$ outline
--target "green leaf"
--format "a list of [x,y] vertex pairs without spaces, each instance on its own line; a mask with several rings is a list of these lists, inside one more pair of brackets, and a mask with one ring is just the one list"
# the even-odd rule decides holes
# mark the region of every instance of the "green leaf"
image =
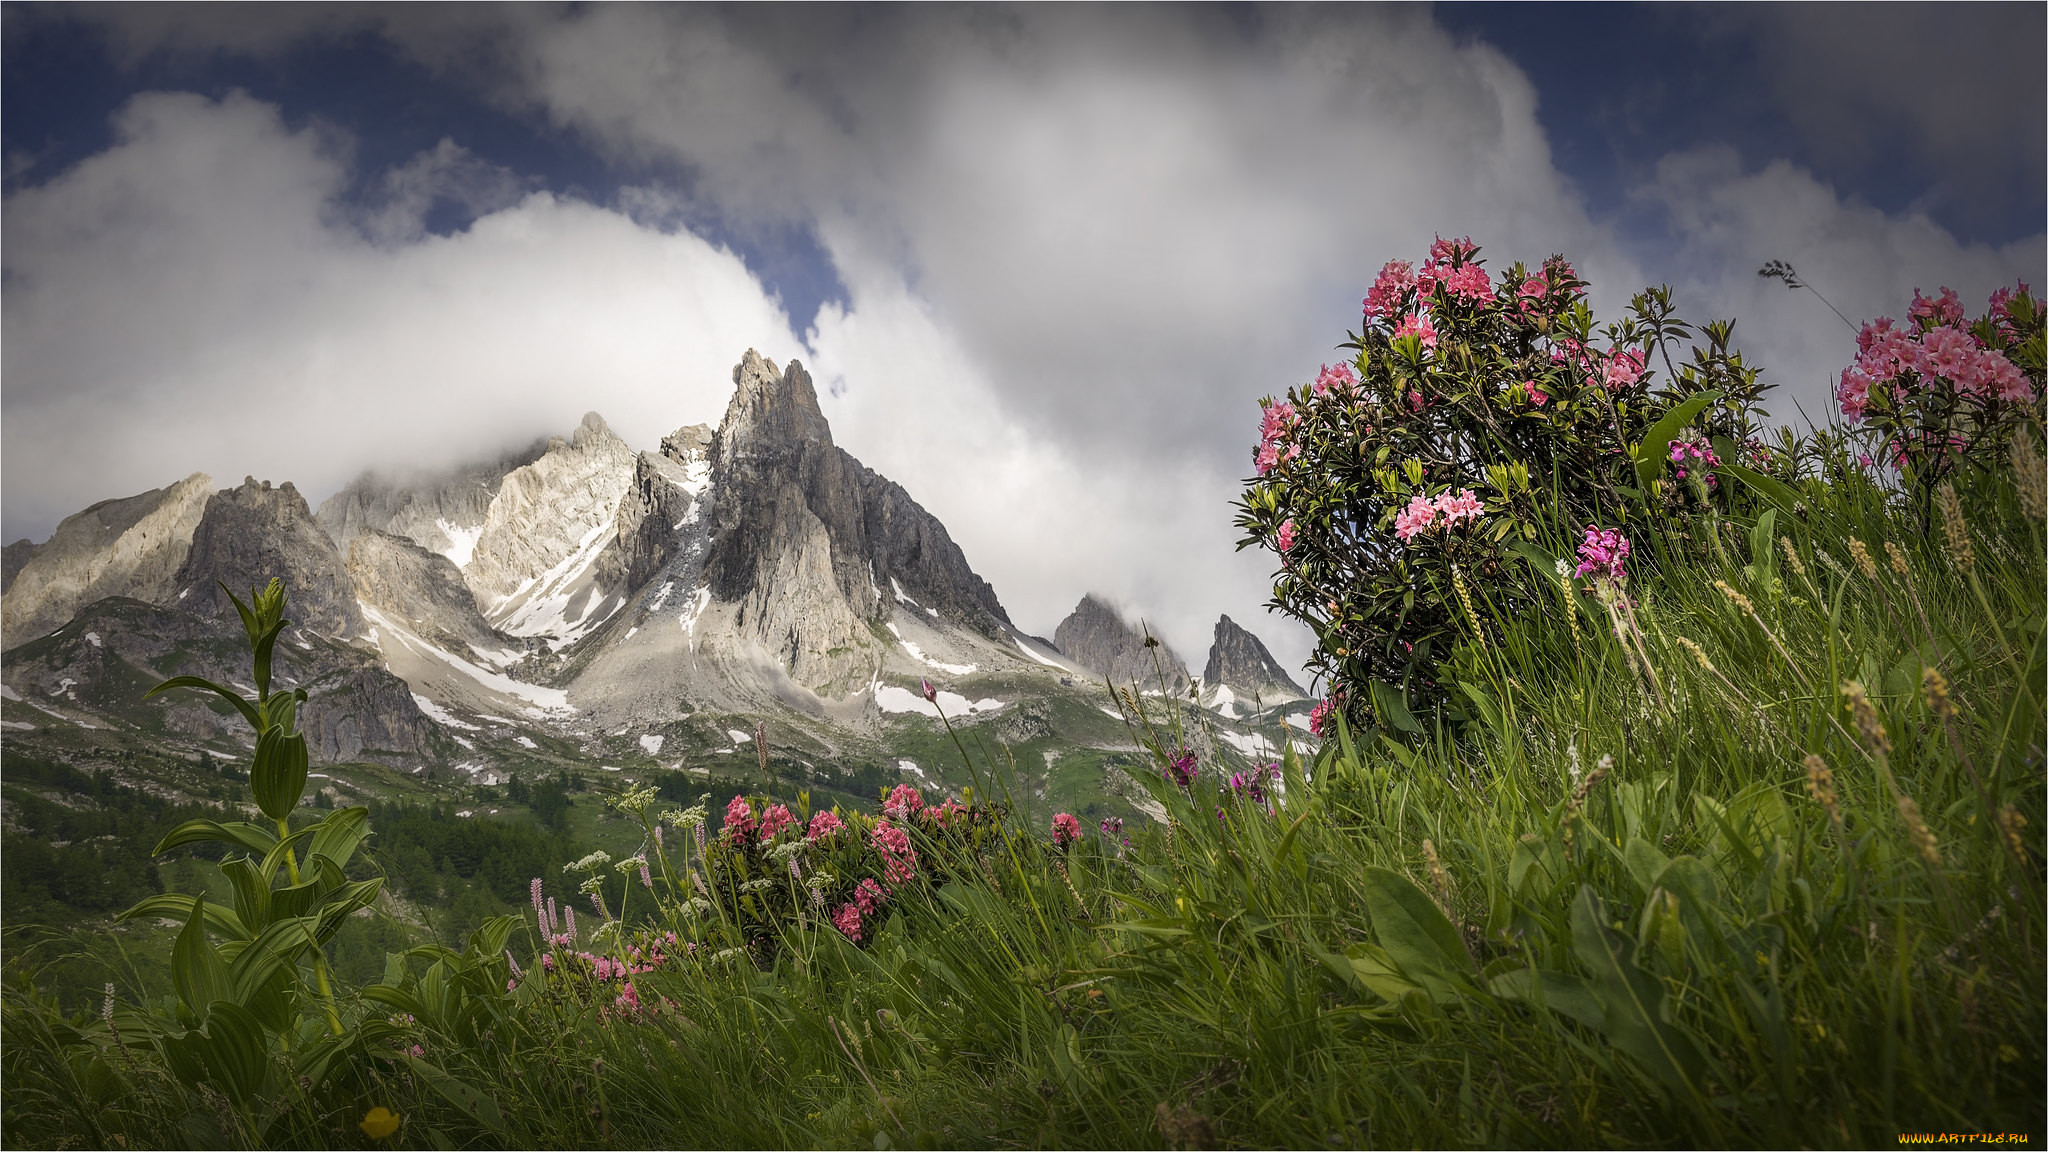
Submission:
[[336,865],[345,867],[363,839],[369,835],[368,812],[367,807],[352,807],[334,811],[317,824],[309,851],[309,857],[322,857],[332,860]]
[[188,920],[196,904],[201,908],[207,925],[216,931],[239,940],[248,940],[252,934],[232,910],[218,905],[205,903],[203,898],[179,893],[164,893],[148,897],[118,915],[116,919],[123,921],[142,918]]
[[1767,475],[1725,461],[1717,471],[1722,474],[1734,477],[1759,495],[1769,500],[1789,516],[1796,516],[1804,501],[1797,491],[1785,483]]
[[1698,414],[1724,394],[1718,390],[1710,390],[1695,395],[1663,415],[1645,434],[1644,438],[1636,447],[1634,454],[1640,486],[1646,489],[1662,475],[1671,442]]
[[1404,975],[1439,997],[1456,994],[1450,982],[1454,975],[1470,975],[1477,970],[1458,930],[1430,898],[1405,875],[1376,866],[1365,869],[1363,880],[1368,914],[1380,944]]
[[303,734],[286,735],[283,728],[272,726],[262,730],[251,768],[250,786],[259,807],[272,820],[285,820],[298,804],[303,794],[308,772],[308,752]]
[[252,1014],[237,1003],[222,999],[208,1004],[204,1032],[189,1032],[182,1040],[192,1047],[212,1080],[239,1106],[247,1109],[262,1097],[269,1078],[268,1045],[261,1025]]
[[314,825],[300,829],[274,844],[261,862],[261,871],[267,885],[275,876],[280,866],[285,862],[286,856],[314,834],[318,826]]
[[419,1058],[406,1054],[403,1059],[419,1079],[431,1087],[445,1099],[494,1132],[503,1132],[504,1122],[498,1106],[492,1098],[471,1085],[440,1068]]
[[1368,682],[1375,709],[1388,724],[1401,731],[1419,733],[1423,729],[1407,707],[1401,691],[1397,688],[1377,679]]
[[268,925],[271,915],[271,893],[268,873],[246,857],[239,857],[222,863],[218,867],[230,882],[236,914],[251,933],[259,933]]
[[1605,1015],[1604,1010],[1586,980],[1573,974],[1529,968],[1523,968],[1501,974],[1488,982],[1489,990],[1496,995],[1552,1010],[1597,1030],[1603,1028]]
[[204,924],[205,898],[195,898],[187,923],[174,942],[172,964],[174,984],[181,1001],[203,1020],[209,1004],[230,996],[231,983],[228,969],[206,936]]
[[1669,857],[1647,840],[1639,837],[1628,840],[1623,853],[1623,859],[1631,877],[1645,895],[1654,888],[1657,880],[1670,864]]
[[1634,964],[1634,942],[1604,924],[1600,902],[1590,886],[1582,886],[1573,904],[1571,919],[1574,953],[1592,974],[1591,986],[1603,1013],[1602,1029],[1611,1044],[1632,1059],[1635,1065],[1658,1082],[1698,1094],[1705,1062],[1691,1039],[1666,1019],[1665,990],[1662,980]]
[[241,846],[259,858],[266,855],[277,840],[275,832],[262,826],[239,821],[222,824],[209,819],[193,819],[179,825],[164,837],[153,850],[152,855],[161,855],[175,848],[193,843],[215,841]]
[[275,920],[236,956],[226,975],[234,997],[238,1003],[246,1003],[255,996],[277,971],[293,967],[313,941],[312,933],[317,924],[315,917],[295,917]]
[[252,728],[260,731],[263,726],[256,707],[244,697],[221,685],[197,676],[183,675],[163,681],[144,694],[145,701],[165,691],[181,688],[194,688],[213,692],[235,706]]
[[1363,986],[1384,1000],[1397,1003],[1409,993],[1423,993],[1424,989],[1402,972],[1386,949],[1374,944],[1360,942],[1347,950],[1346,957],[1351,975]]
[[289,621],[279,619],[268,626],[253,642],[253,670],[259,701],[268,700],[274,649],[278,636]]

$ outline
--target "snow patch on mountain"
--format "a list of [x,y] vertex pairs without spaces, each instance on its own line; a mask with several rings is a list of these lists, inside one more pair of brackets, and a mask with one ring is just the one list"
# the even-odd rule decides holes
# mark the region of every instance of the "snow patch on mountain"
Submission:
[[[534,707],[527,709],[529,715],[544,718],[551,713],[572,713],[576,710],[568,703],[566,691],[524,683],[503,674],[480,667],[421,639],[368,605],[358,603],[365,616],[376,626],[370,635],[381,649],[390,642],[400,643],[413,652],[438,660],[494,692],[530,702]],[[385,632],[390,634],[390,641],[379,639]]]
[[434,701],[417,693],[412,693],[412,698],[423,714],[445,726],[470,731],[481,731],[480,726],[468,723],[457,718],[445,708]]
[[942,714],[957,716],[996,711],[1005,706],[1004,702],[991,698],[972,701],[957,693],[942,690],[936,693],[936,703],[926,700],[922,695],[897,686],[877,684],[872,685],[877,705],[885,712],[898,714],[916,713],[936,718]]
[[439,551],[459,568],[466,568],[473,558],[475,547],[483,532],[483,525],[466,526],[456,525],[445,519],[437,519],[436,525],[447,538],[450,543]]

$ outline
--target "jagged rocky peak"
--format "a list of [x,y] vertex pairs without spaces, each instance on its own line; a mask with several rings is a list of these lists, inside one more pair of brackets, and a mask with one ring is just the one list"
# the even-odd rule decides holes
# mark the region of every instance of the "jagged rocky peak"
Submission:
[[712,544],[704,563],[705,580],[716,601],[738,605],[733,617],[739,642],[768,653],[801,684],[822,695],[839,696],[864,688],[873,665],[866,653],[870,621],[885,621],[898,611],[913,611],[995,636],[1009,621],[991,587],[976,575],[942,524],[895,484],[876,474],[834,444],[808,374],[796,360],[781,370],[751,348],[734,370],[735,391],[712,447]]
[[613,535],[619,502],[633,482],[637,455],[612,432],[595,411],[586,415],[570,439],[552,438],[540,458],[507,473],[491,502],[464,577],[486,616],[503,627],[537,595],[571,577],[586,572]]
[[715,430],[707,424],[696,424],[682,427],[661,441],[660,454],[678,464],[686,466],[708,462],[716,435]]
[[442,471],[399,476],[365,472],[321,504],[315,517],[345,555],[357,532],[378,531],[404,536],[430,551],[446,556],[459,567],[467,565],[491,504],[506,474],[541,457],[548,441],[537,439],[525,448],[500,455],[496,459],[474,462]]
[[343,559],[299,492],[290,482],[277,486],[247,478],[241,486],[212,493],[193,533],[190,548],[176,575],[176,605],[200,615],[234,617],[220,584],[241,594],[276,577],[284,580],[290,600],[289,617],[299,625],[329,636],[353,637],[362,631],[363,623]]
[[9,647],[59,627],[86,605],[109,596],[123,596],[159,604],[176,595],[178,571],[191,549],[193,536],[211,496],[211,478],[197,472],[179,483],[130,497],[100,502],[64,520],[48,541],[25,550],[9,545],[21,562],[0,599],[0,629]]
[[1146,633],[1126,622],[1121,614],[1112,606],[1092,593],[1082,599],[1073,612],[1058,626],[1053,639],[1060,652],[1090,672],[1107,677],[1114,685],[1123,686],[1135,683],[1140,690],[1158,690],[1163,671],[1167,692],[1177,695],[1186,691],[1190,680],[1184,663],[1162,639],[1155,648],[1146,648]]
[[751,347],[732,372],[735,390],[717,435],[717,460],[722,465],[751,454],[786,449],[812,441],[829,447],[832,442],[828,423],[819,406],[811,378],[798,361],[792,360],[786,369],[778,371],[773,360],[762,357]]
[[1223,614],[1215,626],[1214,637],[1203,676],[1204,686],[1215,696],[1219,688],[1228,689],[1235,701],[1248,705],[1256,700],[1266,705],[1302,698],[1306,695],[1273,657],[1258,637]]

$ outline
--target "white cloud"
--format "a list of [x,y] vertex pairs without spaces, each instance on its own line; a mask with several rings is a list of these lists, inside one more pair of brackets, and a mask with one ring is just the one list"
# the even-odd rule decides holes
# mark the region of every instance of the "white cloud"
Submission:
[[1800,407],[1814,420],[1825,422],[1833,410],[1832,383],[1855,355],[1854,332],[1810,294],[1755,275],[1768,259],[1784,258],[1854,323],[1881,315],[1903,318],[1915,287],[1931,296],[1940,285],[1955,287],[1975,316],[1992,290],[2023,278],[2038,289],[2043,286],[2044,239],[2041,233],[2000,247],[1963,243],[1923,214],[1890,215],[1837,193],[1804,170],[1782,161],[1746,172],[1731,148],[1706,148],[1673,154],[1660,161],[1654,180],[1636,195],[1666,211],[1679,244],[1671,263],[1682,272],[1673,278],[1689,319],[1737,317],[1736,342],[1780,389],[1770,397],[1775,413],[1789,421]]
[[[10,530],[44,532],[56,519],[93,501],[158,486],[197,469],[228,483],[246,473],[295,482],[315,500],[367,465],[442,464],[571,428],[585,410],[598,409],[628,441],[647,448],[681,423],[719,419],[730,390],[730,366],[749,345],[781,358],[798,348],[783,314],[736,257],[685,232],[664,234],[602,209],[537,193],[480,218],[462,234],[424,238],[397,213],[371,218],[373,242],[337,199],[347,176],[333,141],[282,126],[274,107],[238,94],[216,103],[191,95],[138,96],[118,116],[116,145],[49,183],[11,196],[5,204],[5,511]],[[445,148],[393,176],[394,203],[403,208],[408,187],[445,193],[452,168],[465,195],[505,183]]]

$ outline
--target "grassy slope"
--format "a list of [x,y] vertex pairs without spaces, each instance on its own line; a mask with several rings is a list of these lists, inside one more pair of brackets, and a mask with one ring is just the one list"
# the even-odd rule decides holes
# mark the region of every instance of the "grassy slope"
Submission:
[[[870,947],[852,948],[832,931],[795,930],[777,971],[696,962],[641,977],[643,999],[664,1007],[639,1024],[608,1014],[608,995],[540,998],[515,1012],[484,1046],[423,1032],[440,1065],[471,1084],[499,1086],[500,1129],[388,1071],[288,1107],[265,1139],[279,1145],[359,1144],[353,1122],[373,1103],[405,1115],[400,1144],[479,1141],[519,1146],[800,1145],[1889,1145],[1900,1131],[2042,1131],[2044,1052],[2042,853],[2043,568],[2041,527],[2015,513],[2008,488],[1973,505],[1974,566],[1854,483],[1810,492],[1804,523],[1695,525],[1693,554],[1668,554],[1631,589],[1658,690],[1627,661],[1598,605],[1488,625],[1453,664],[1467,721],[1397,747],[1376,737],[1326,751],[1311,787],[1296,777],[1276,814],[1233,805],[1206,779],[1191,796],[1157,785],[1177,824],[1120,858],[1095,839],[1057,862],[1028,827],[983,879],[904,899]],[[157,1074],[65,1063],[52,1055],[9,1067],[8,1144],[175,1140],[205,1118],[197,1099]],[[10,1049],[50,1051],[40,1018],[18,988],[7,995]],[[1945,723],[1921,688],[1922,665],[1943,671],[1960,712]],[[1866,685],[1885,739],[1861,735],[1844,680]],[[1048,802],[1101,767],[1060,758]],[[1808,790],[1810,754],[1833,770],[1832,809]],[[903,754],[930,770],[944,749],[906,731]],[[1852,536],[1878,556],[1874,575],[1857,571]]]

